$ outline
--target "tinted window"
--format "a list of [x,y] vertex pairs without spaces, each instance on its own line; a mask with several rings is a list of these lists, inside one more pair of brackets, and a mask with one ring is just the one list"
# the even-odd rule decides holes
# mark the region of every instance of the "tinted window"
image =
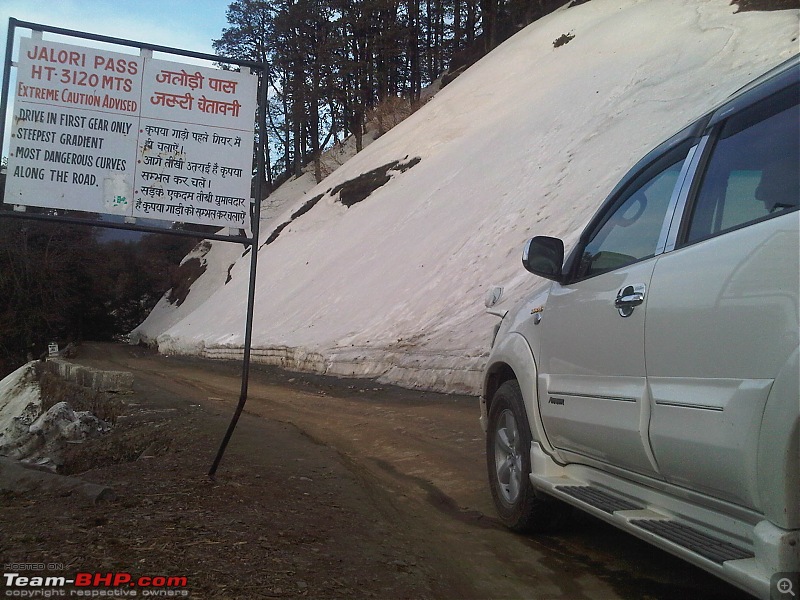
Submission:
[[642,182],[636,182],[630,191],[623,195],[608,217],[585,245],[577,275],[578,279],[588,277],[619,268],[637,261],[654,256],[671,196],[682,166],[684,153],[679,160],[653,174],[644,176]]
[[752,114],[745,114],[731,119],[723,128],[712,155],[698,194],[689,227],[688,242],[692,242],[780,214],[797,208],[800,197],[800,107],[795,105],[777,112],[758,108],[762,118],[755,122]]

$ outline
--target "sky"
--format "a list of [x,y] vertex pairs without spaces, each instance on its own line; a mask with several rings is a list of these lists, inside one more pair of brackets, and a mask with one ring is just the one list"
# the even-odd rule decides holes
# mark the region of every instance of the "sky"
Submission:
[[[317,185],[310,174],[290,182],[268,198],[273,205],[261,222],[262,242],[288,220],[277,239],[259,250],[253,349],[254,359],[295,369],[350,376],[381,376],[381,381],[450,392],[477,394],[496,318],[485,314],[484,297],[495,285],[505,289],[497,309],[509,309],[543,282],[523,269],[521,259],[524,242],[535,234],[557,236],[571,244],[620,178],[648,151],[702,115],[739,88],[797,52],[797,11],[736,12],[729,0],[598,0],[557,12],[530,25],[459,76],[413,115],[370,145]],[[136,333],[157,342],[161,353],[199,354],[214,358],[240,358],[243,340],[250,254],[242,256],[240,246],[215,242],[207,257],[208,268],[180,308],[162,301]],[[389,171],[392,179],[361,202],[346,209],[335,187],[382,165],[415,157],[422,159],[406,172]],[[292,215],[318,196],[314,207],[292,221]],[[553,42],[568,32],[575,37],[557,48]]]

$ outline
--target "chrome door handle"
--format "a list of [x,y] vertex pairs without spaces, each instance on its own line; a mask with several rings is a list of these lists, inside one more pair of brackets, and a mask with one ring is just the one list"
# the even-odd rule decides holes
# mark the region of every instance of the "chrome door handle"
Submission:
[[646,293],[646,286],[643,284],[635,284],[621,288],[618,292],[614,305],[618,310],[621,317],[627,317],[631,315],[635,307],[641,305],[644,301]]

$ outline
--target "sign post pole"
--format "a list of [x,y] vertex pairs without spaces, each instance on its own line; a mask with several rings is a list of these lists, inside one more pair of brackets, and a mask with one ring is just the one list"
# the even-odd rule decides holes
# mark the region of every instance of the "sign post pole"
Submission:
[[243,356],[241,392],[237,407],[210,469],[208,475],[213,480],[217,470],[246,403],[248,397],[249,375],[251,356],[252,332],[254,316],[255,289],[257,266],[261,196],[265,167],[264,163],[266,120],[267,88],[266,79],[262,72],[259,89],[259,106],[258,110],[259,134],[257,155],[258,175],[255,187],[255,201],[252,231],[254,243],[251,247],[250,276]]

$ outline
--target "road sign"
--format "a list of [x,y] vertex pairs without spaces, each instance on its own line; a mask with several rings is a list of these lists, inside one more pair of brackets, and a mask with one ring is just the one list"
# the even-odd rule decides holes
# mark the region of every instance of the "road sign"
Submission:
[[246,229],[249,223],[255,114],[257,103],[257,76],[244,72],[216,69],[29,38],[21,39],[5,197],[7,203]]

